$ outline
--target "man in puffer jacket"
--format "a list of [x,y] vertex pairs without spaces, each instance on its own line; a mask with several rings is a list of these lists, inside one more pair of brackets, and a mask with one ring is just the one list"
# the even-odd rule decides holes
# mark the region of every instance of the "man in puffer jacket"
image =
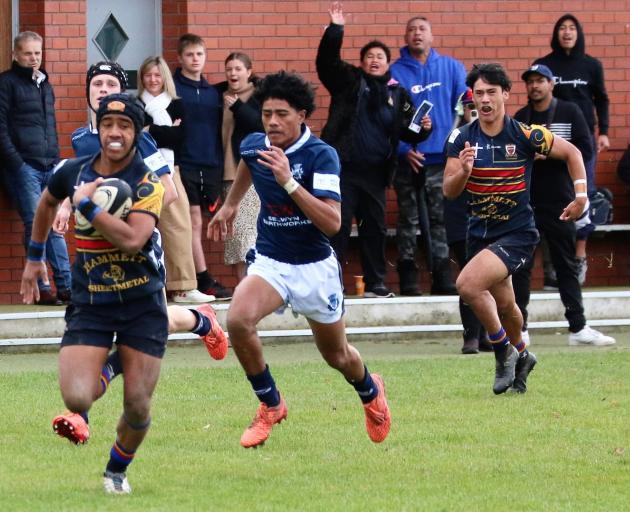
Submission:
[[[36,206],[50,176],[59,160],[59,153],[54,106],[55,96],[46,72],[41,68],[43,39],[37,33],[27,31],[19,34],[14,41],[12,68],[0,74],[0,161],[4,167],[4,179],[6,190],[13,201],[24,224],[24,242],[26,248],[29,244]],[[65,240],[61,234],[51,231],[47,237],[45,255],[52,268],[57,292],[56,296],[52,294],[50,282],[40,280],[38,284],[40,292],[39,304],[55,305],[70,301],[71,278],[69,259]]]
[[322,139],[337,150],[341,163],[342,218],[340,231],[331,241],[339,259],[343,263],[354,217],[357,221],[366,297],[390,297],[394,295],[385,285],[385,241],[386,233],[385,218],[386,190],[394,174],[397,161],[396,149],[400,138],[415,144],[429,136],[431,126],[429,116],[425,117],[418,132],[409,129],[414,110],[407,92],[392,79],[389,71],[390,49],[380,41],[371,41],[360,50],[361,64],[359,68],[340,59],[345,20],[341,6],[334,2],[330,12],[331,22],[321,40],[316,61],[318,76],[331,95],[329,118],[322,132]]

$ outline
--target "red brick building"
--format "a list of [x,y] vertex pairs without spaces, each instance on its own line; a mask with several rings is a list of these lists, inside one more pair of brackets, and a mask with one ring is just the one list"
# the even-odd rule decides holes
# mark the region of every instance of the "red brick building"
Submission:
[[[630,0],[498,1],[360,1],[346,0],[343,5],[348,18],[343,56],[348,60],[357,62],[359,48],[371,38],[380,38],[392,47],[394,56],[402,42],[405,21],[412,15],[423,14],[432,22],[436,48],[461,60],[468,68],[476,62],[495,61],[505,64],[515,83],[507,110],[512,113],[525,102],[524,86],[519,79],[521,73],[535,58],[548,53],[552,28],[558,17],[567,12],[575,14],[585,28],[587,52],[603,61],[610,100],[611,150],[600,155],[598,166],[598,185],[609,187],[615,195],[615,223],[630,223],[630,191],[616,178],[615,168],[621,153],[630,142]],[[134,0],[125,4],[115,20],[126,33],[129,43],[154,41],[151,53],[160,52],[175,66],[177,37],[187,31],[204,36],[208,49],[206,76],[211,82],[222,79],[223,60],[230,51],[242,49],[252,56],[257,74],[286,69],[298,71],[317,84],[315,54],[323,28],[327,24],[329,1],[276,1]],[[18,30],[35,30],[45,38],[45,65],[56,91],[58,128],[64,157],[71,156],[69,134],[86,120],[84,77],[89,62],[96,60],[90,50],[96,31],[104,26],[102,21],[114,12],[116,2],[97,0],[0,0],[0,69],[10,66],[11,39]],[[17,303],[24,252],[21,243],[23,226],[3,191],[0,201],[0,304]],[[630,283],[630,253],[624,232],[595,236],[589,244],[589,270],[587,286],[626,285]],[[235,278],[222,263],[222,246],[207,243],[207,260],[213,274],[230,286],[235,284]],[[325,121],[328,102],[326,90],[318,88],[318,109],[310,122],[317,133]],[[397,290],[393,239],[387,253],[392,264],[386,283]],[[136,22],[141,29],[128,29],[128,20],[142,3],[144,10]],[[357,259],[353,258],[345,270],[348,285],[359,268]],[[395,198],[391,191],[388,213],[388,225],[395,226]],[[141,55],[124,66],[134,70],[146,55]],[[148,35],[144,24],[154,24]],[[537,272],[534,287],[541,282]]]

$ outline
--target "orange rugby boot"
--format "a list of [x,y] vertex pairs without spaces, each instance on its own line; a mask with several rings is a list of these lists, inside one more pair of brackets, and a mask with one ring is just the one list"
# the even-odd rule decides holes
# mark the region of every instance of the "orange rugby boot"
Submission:
[[208,318],[212,326],[210,332],[201,338],[205,345],[211,357],[216,360],[221,360],[226,357],[228,350],[228,344],[227,337],[217,319],[214,309],[208,304],[204,304],[197,308],[198,312]]
[[287,417],[288,411],[284,399],[280,395],[280,403],[276,406],[272,408],[261,402],[256,412],[255,418],[250,425],[244,432],[240,441],[241,445],[246,448],[256,447],[263,444],[268,439],[274,424],[279,424]]
[[391,426],[391,416],[386,397],[384,384],[382,378],[377,374],[373,373],[371,376],[378,389],[378,395],[370,402],[363,405],[365,413],[365,422],[368,435],[373,442],[378,443],[384,441],[388,434]]

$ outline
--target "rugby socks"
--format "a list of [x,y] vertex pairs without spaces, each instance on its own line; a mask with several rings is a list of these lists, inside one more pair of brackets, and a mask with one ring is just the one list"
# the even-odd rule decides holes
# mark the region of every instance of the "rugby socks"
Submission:
[[519,354],[519,357],[526,357],[528,353],[527,349],[527,345],[525,344],[524,340],[521,340],[518,344],[514,345]]
[[247,377],[258,399],[269,407],[274,407],[280,404],[280,396],[273,378],[267,364],[264,371],[259,374],[251,376],[247,374]]
[[364,369],[365,373],[363,379],[360,381],[355,381],[347,380],[354,388],[357,392],[361,400],[364,404],[371,402],[378,394],[378,389],[373,380],[366,366],[364,364]]
[[117,439],[110,450],[110,458],[106,467],[106,470],[114,473],[125,473],[128,466],[133,460],[135,455],[135,452],[128,451],[118,443]]
[[510,341],[503,327],[496,333],[488,333],[488,337],[491,343],[496,357],[503,356],[507,348],[510,343]]
[[190,331],[195,334],[201,337],[206,335],[212,330],[212,325],[209,318],[204,315],[200,313],[195,309],[190,309],[196,319],[196,323],[195,327]]
[[110,354],[106,360],[105,364],[102,369],[100,379],[103,393],[105,392],[110,382],[114,378],[118,375],[123,373],[119,352],[116,350]]

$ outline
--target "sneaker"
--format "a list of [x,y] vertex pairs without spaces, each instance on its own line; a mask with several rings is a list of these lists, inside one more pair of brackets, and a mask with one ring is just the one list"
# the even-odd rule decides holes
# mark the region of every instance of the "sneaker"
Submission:
[[373,286],[368,290],[365,291],[364,296],[366,298],[388,298],[395,297],[395,294],[388,289],[384,284],[378,284]]
[[131,494],[131,488],[126,477],[126,473],[116,473],[109,471],[105,471],[103,481],[104,489],[106,493],[111,494]]
[[516,365],[515,378],[512,387],[513,392],[524,393],[528,390],[526,384],[528,376],[537,363],[537,358],[532,352],[528,352],[526,356],[519,358]]
[[197,304],[213,302],[217,299],[214,295],[210,295],[203,293],[196,289],[191,290],[175,292],[172,294],[172,298],[173,302],[178,303],[199,303]]
[[461,350],[462,354],[478,354],[479,352],[479,340],[474,338],[473,339],[465,340],[464,342]]
[[69,411],[54,418],[52,424],[54,432],[61,437],[65,437],[71,442],[75,444],[83,444],[87,442],[90,436],[89,427],[81,415],[69,412]]
[[526,347],[528,347],[531,345],[531,341],[530,336],[528,332],[528,330],[525,330],[521,332],[522,341],[524,342]]
[[507,391],[512,385],[514,381],[516,365],[520,355],[513,345],[509,344],[502,359],[496,359],[495,375],[495,379],[493,387],[493,392],[498,395]]
[[587,261],[585,257],[583,258],[576,258],[577,266],[578,277],[578,281],[581,286],[584,284],[588,267]]
[[549,276],[545,276],[544,279],[543,286],[543,290],[546,291],[555,291],[555,292],[559,291],[558,282],[554,275],[554,277]]
[[203,294],[212,295],[217,299],[230,299],[232,296],[232,291],[224,286],[212,277],[206,289],[203,290]]
[[70,304],[71,300],[71,290],[67,289],[57,290],[57,298],[63,305],[67,305]]
[[208,318],[212,326],[210,332],[201,338],[205,345],[211,357],[216,360],[221,360],[226,357],[228,350],[228,344],[227,337],[217,319],[214,309],[208,304],[204,304],[197,308],[198,312]]
[[40,297],[36,304],[39,305],[56,306],[60,306],[64,303],[55,295],[49,290],[39,290]]
[[583,329],[576,333],[569,333],[569,345],[572,346],[588,345],[597,346],[605,346],[612,345],[616,343],[615,339],[585,325]]
[[391,416],[386,397],[385,388],[382,378],[377,374],[373,373],[371,376],[378,389],[378,394],[370,403],[363,404],[365,415],[365,422],[368,435],[373,442],[378,443],[384,441],[390,431],[391,423]]
[[268,439],[274,424],[278,424],[287,418],[288,410],[285,402],[282,396],[280,396],[280,403],[274,407],[269,407],[265,404],[261,402],[256,412],[254,419],[250,425],[241,436],[240,443],[244,448],[256,447],[263,444]]

